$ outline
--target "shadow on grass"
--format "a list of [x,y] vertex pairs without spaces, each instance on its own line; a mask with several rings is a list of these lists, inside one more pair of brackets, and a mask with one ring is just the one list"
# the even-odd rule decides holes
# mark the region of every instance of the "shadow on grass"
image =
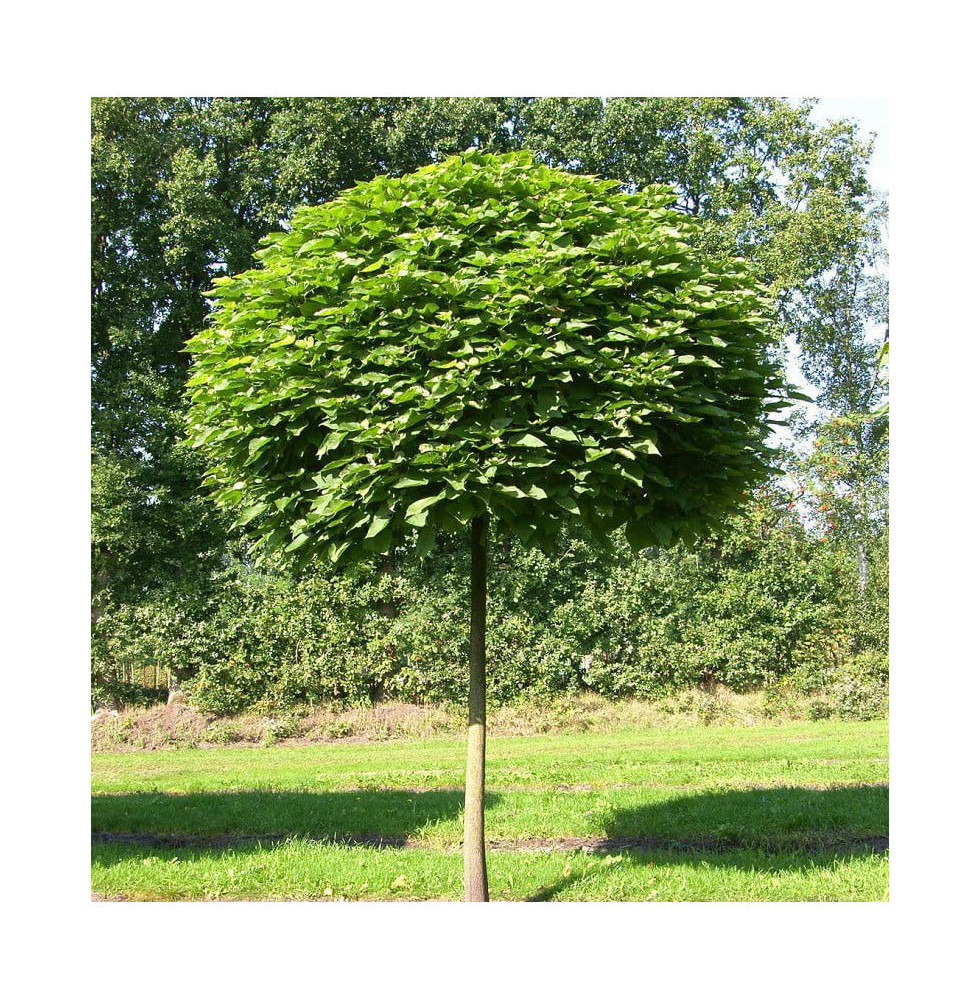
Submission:
[[[818,789],[795,787],[700,792],[635,808],[612,810],[605,820],[606,836],[588,844],[586,848],[600,855],[616,855],[632,866],[689,862],[767,872],[798,871],[888,850],[888,787],[872,785]],[[587,876],[578,872],[555,881],[529,897],[529,901],[549,901]]]
[[[339,792],[304,792],[260,791],[179,794],[137,793],[92,796],[92,828],[95,841],[142,843],[166,846],[222,846],[243,844],[258,839],[266,841],[287,837],[301,837],[333,842],[402,847],[430,826],[444,820],[461,817],[464,799],[461,791],[356,790]],[[486,795],[487,805],[491,806],[494,797]]]
[[[602,857],[615,856],[614,865],[639,866],[691,863],[753,871],[780,872],[826,867],[856,856],[885,851],[888,845],[888,789],[884,786],[850,786],[825,789],[797,787],[694,792],[625,809],[611,807],[604,817],[601,836],[491,841],[490,856],[497,851],[583,851],[593,856],[594,865],[577,859],[572,872],[524,897],[529,901],[551,901],[576,884],[603,875]],[[457,843],[461,841],[463,794],[460,790],[404,790],[362,789],[338,792],[290,792],[268,791],[174,794],[146,792],[92,797],[93,854],[109,866],[134,850],[146,856],[164,856],[170,848],[185,847],[188,857],[210,857],[230,848],[248,854],[290,837],[387,849],[411,846],[440,823],[457,822]],[[498,793],[486,795],[491,839],[492,808],[506,797]]]

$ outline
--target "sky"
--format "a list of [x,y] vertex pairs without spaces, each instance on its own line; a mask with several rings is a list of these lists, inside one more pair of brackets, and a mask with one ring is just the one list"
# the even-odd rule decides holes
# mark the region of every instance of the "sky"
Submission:
[[858,123],[861,138],[868,138],[873,132],[877,136],[868,172],[869,180],[876,190],[889,191],[888,157],[889,119],[889,102],[887,98],[873,97],[820,97],[813,113],[815,119],[821,123],[843,119],[853,120]]

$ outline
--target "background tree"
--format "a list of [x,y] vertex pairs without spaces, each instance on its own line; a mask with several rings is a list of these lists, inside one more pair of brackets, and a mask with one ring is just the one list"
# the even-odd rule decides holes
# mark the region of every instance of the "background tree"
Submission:
[[745,265],[696,250],[688,217],[670,208],[673,192],[658,187],[623,194],[620,184],[541,167],[530,153],[500,157],[473,151],[400,178],[382,177],[356,186],[325,205],[297,210],[287,231],[266,237],[257,269],[215,280],[213,322],[192,340],[191,425],[194,442],[212,462],[207,478],[222,505],[242,511],[239,523],[257,538],[260,552],[342,565],[407,547],[430,550],[437,530],[469,534],[471,558],[469,725],[465,820],[466,899],[488,899],[483,838],[486,570],[489,525],[544,549],[552,548],[567,517],[575,517],[600,540],[621,525],[634,550],[720,530],[726,514],[769,472],[764,436],[783,387],[766,351],[775,337],[762,293]]
[[860,590],[866,590],[870,556],[888,525],[888,409],[884,403],[887,392],[885,347],[888,343],[888,286],[885,268],[885,203],[876,201],[864,220],[862,234],[855,253],[840,260],[831,270],[810,280],[796,295],[786,328],[798,345],[801,371],[816,391],[814,410],[796,415],[796,474],[809,501],[809,516],[855,552]]

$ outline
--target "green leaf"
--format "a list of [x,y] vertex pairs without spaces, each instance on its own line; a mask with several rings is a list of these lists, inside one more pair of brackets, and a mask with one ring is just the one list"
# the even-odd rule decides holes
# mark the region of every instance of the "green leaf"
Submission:
[[657,541],[664,547],[668,547],[672,544],[674,536],[674,532],[672,527],[669,523],[657,521],[652,523],[652,531]]
[[530,433],[526,433],[518,439],[514,441],[514,445],[526,447],[543,448],[547,447],[546,443],[538,437]]
[[428,513],[428,509],[439,501],[443,499],[443,494],[438,494],[422,498],[412,503],[407,509],[405,519],[406,523],[416,526],[423,526],[427,521]]
[[548,428],[548,434],[551,436],[561,440],[576,442],[580,441],[578,435],[573,431],[561,426]]
[[368,539],[374,537],[390,524],[392,516],[375,515],[365,535]]
[[266,503],[260,503],[251,506],[245,509],[237,520],[238,526],[245,526],[262,513],[267,510],[269,505]]
[[554,502],[563,509],[575,515],[579,516],[581,512],[578,504],[573,498],[566,496],[554,496]]
[[330,434],[317,453],[317,458],[339,446],[348,434],[345,432],[335,431]]
[[644,487],[645,483],[641,477],[623,465],[619,467],[619,475],[640,487]]
[[426,556],[433,548],[436,540],[437,534],[434,528],[430,527],[425,527],[419,530],[416,543],[414,547],[414,553],[418,556]]
[[334,542],[329,545],[327,554],[330,561],[334,563],[338,562],[342,555],[349,549],[352,544],[352,539],[342,542]]
[[631,442],[632,448],[636,451],[652,456],[661,456],[661,453],[655,444],[646,439]]
[[648,521],[640,520],[627,521],[625,531],[626,538],[632,550],[636,551],[654,545],[655,536],[652,525]]
[[304,545],[308,542],[310,537],[307,533],[303,532],[296,537],[284,550],[284,552],[288,553],[296,550]]

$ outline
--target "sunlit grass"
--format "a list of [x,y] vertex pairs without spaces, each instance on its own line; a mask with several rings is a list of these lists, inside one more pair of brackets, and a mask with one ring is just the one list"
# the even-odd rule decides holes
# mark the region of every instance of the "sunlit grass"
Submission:
[[[888,745],[885,721],[800,723],[767,727],[719,727],[711,728],[489,739],[486,782],[490,787],[635,784],[794,783],[803,774],[806,781],[870,783],[886,779]],[[463,735],[453,739],[290,747],[172,750],[93,754],[93,792],[100,793],[153,789],[161,791],[220,791],[266,787],[281,790],[334,790],[369,787],[402,788],[462,787],[464,773],[465,744]]]
[[[92,890],[110,896],[124,893],[131,900],[261,899],[266,900],[461,900],[462,894],[460,853],[333,846],[295,841],[247,849],[211,850],[172,848],[164,851],[133,846],[103,845],[94,850]],[[591,855],[583,854],[493,852],[490,861],[490,894],[494,900],[581,901],[875,901],[887,899],[887,860],[881,855],[777,855],[745,850],[722,855],[681,855],[673,853]]]

